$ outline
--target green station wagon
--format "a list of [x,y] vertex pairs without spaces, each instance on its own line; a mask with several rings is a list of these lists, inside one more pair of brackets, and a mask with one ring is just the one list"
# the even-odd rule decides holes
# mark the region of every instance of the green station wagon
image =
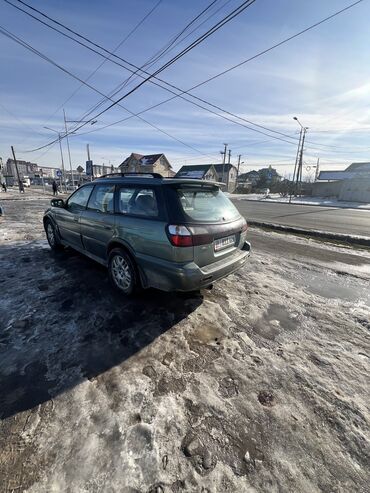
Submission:
[[250,253],[250,245],[246,240],[247,222],[220,189],[220,184],[199,180],[168,178],[153,174],[116,174],[106,175],[80,187],[65,201],[61,199],[53,199],[43,218],[46,234],[50,247],[54,250],[69,246],[108,267],[109,276],[114,286],[128,295],[139,289],[152,287],[166,291],[192,291],[212,286],[213,282],[234,272],[244,264]]

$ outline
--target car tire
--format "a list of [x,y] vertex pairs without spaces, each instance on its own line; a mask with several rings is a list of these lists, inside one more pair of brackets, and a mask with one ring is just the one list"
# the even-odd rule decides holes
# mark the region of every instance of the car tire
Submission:
[[109,278],[113,286],[122,293],[128,296],[132,295],[140,290],[140,282],[136,266],[130,255],[127,254],[126,251],[120,248],[116,248],[111,251],[109,255],[108,268]]
[[63,249],[63,247],[59,239],[58,234],[54,225],[50,219],[49,219],[45,221],[45,229],[47,240],[51,249],[55,251],[59,251]]

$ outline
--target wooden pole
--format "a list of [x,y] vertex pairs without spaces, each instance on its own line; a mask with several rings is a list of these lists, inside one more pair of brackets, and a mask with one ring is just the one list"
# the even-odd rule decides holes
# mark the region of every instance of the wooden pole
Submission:
[[15,155],[14,147],[12,145],[11,148],[15,165],[17,176],[18,184],[19,188],[19,192],[21,193],[23,192],[24,194],[24,188],[23,184],[20,179],[18,167],[17,162]]

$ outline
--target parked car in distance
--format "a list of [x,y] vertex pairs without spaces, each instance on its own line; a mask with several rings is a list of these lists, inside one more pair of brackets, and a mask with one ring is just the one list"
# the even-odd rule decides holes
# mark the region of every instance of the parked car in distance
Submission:
[[211,286],[213,282],[234,272],[242,266],[250,254],[250,244],[246,241],[247,223],[216,183],[192,179],[163,178],[156,173],[148,174],[118,174],[106,175],[80,187],[65,200],[56,198],[51,200],[51,206],[45,213],[43,220],[49,245],[54,250],[69,246],[106,266],[113,285],[128,296],[139,288],[153,287],[166,291],[192,291]]

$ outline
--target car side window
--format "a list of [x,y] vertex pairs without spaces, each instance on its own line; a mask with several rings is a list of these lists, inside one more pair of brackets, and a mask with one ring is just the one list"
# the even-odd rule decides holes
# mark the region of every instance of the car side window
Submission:
[[124,187],[119,189],[119,212],[123,214],[134,215],[145,217],[158,217],[158,205],[155,191],[152,189],[140,187]]
[[93,186],[84,186],[79,189],[68,199],[67,204],[67,209],[71,212],[78,212],[85,209],[92,190]]
[[114,213],[114,197],[115,185],[96,185],[92,193],[88,202],[87,209],[99,212],[106,213]]

